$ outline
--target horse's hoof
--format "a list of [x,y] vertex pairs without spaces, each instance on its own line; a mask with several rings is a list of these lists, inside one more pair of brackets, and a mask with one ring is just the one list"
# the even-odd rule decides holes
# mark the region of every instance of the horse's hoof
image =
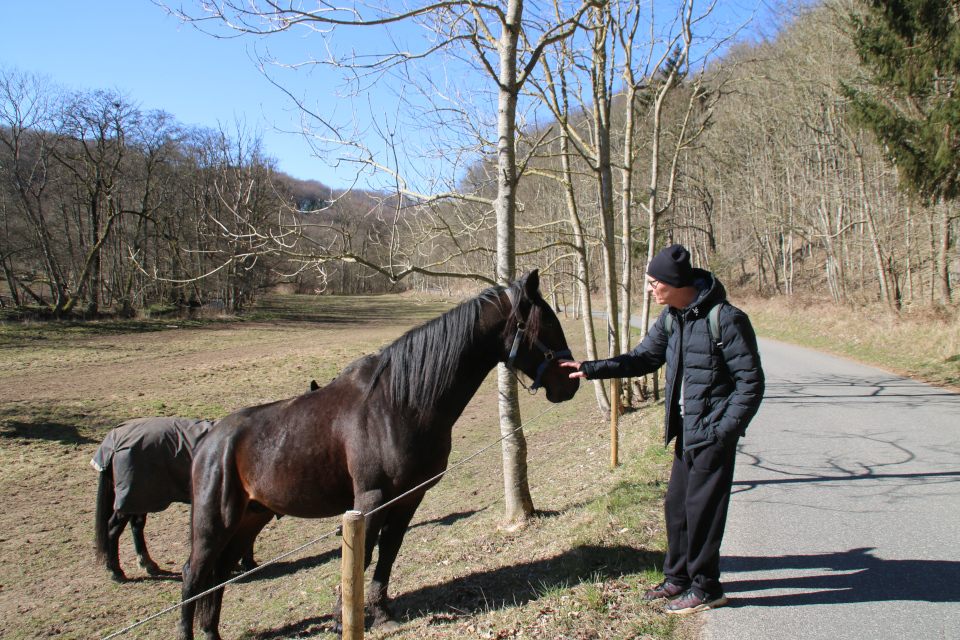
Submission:
[[111,572],[111,579],[115,582],[122,584],[128,582],[128,579],[122,571],[120,572]]
[[166,572],[160,568],[157,564],[152,562],[150,563],[146,563],[141,565],[148,575],[155,577],[166,575],[169,575],[169,572]]

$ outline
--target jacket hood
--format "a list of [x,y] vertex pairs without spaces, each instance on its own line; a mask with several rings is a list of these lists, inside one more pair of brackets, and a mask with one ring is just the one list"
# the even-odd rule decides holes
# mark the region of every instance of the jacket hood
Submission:
[[682,312],[694,311],[696,315],[707,311],[717,303],[726,300],[726,292],[724,286],[720,282],[711,272],[701,269],[693,269],[694,283],[699,289],[699,294],[695,301]]

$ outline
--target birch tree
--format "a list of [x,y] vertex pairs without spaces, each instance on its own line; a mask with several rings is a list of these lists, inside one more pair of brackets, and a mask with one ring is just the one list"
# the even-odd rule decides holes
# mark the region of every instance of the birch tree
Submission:
[[[493,4],[459,0],[427,3],[405,11],[394,11],[388,4],[340,9],[321,3],[309,10],[300,2],[283,3],[264,0],[242,3],[231,0],[224,2],[201,2],[196,11],[176,10],[181,17],[200,23],[212,21],[233,31],[266,36],[302,28],[315,32],[325,30],[329,42],[346,28],[372,28],[412,22],[426,26],[437,37],[417,51],[397,49],[365,56],[351,52],[340,58],[333,54],[321,62],[350,70],[357,85],[394,73],[403,73],[415,68],[415,62],[445,53],[464,62],[495,87],[497,109],[495,151],[497,161],[496,194],[491,203],[496,218],[495,281],[504,284],[516,277],[516,189],[522,168],[518,168],[516,144],[517,100],[546,46],[570,36],[594,0],[588,0],[566,17],[549,21],[530,20],[524,15],[524,0],[510,0]],[[505,527],[516,527],[534,511],[526,473],[526,443],[521,430],[516,378],[502,365],[498,370],[498,391],[503,449],[506,500]],[[447,263],[460,252],[455,248],[439,263],[424,267],[414,261],[400,266],[393,262],[398,253],[392,251],[389,264],[376,267],[398,279],[415,272],[466,276],[490,282],[490,275],[462,274],[436,268]],[[392,174],[398,195],[415,196],[409,181],[398,168],[367,155],[366,166]],[[328,134],[324,141],[344,140],[336,126],[315,111],[306,112]],[[425,204],[437,201],[437,194],[419,194]],[[455,190],[442,195],[455,199],[462,198]],[[335,259],[339,256],[324,255],[323,260]],[[478,204],[485,204],[482,198],[473,199]],[[399,214],[392,224],[401,224]],[[407,254],[413,260],[417,254]]]
[[[592,8],[586,19],[586,32],[576,44],[560,43],[543,62],[542,80],[535,85],[536,93],[553,114],[563,131],[559,142],[563,148],[572,148],[590,173],[596,194],[597,232],[601,254],[602,288],[606,312],[609,356],[629,349],[633,293],[633,252],[637,228],[634,223],[638,208],[646,213],[648,245],[652,251],[657,239],[657,222],[672,205],[681,154],[692,145],[707,124],[709,96],[700,89],[704,81],[703,66],[691,73],[691,47],[706,39],[696,39],[692,28],[708,16],[711,8],[695,16],[692,3],[683,0],[666,11],[665,24],[661,24],[642,2],[626,0]],[[678,117],[667,121],[662,114],[676,90],[683,85]],[[636,193],[641,169],[649,172],[649,186],[644,195]],[[598,405],[605,414],[609,409],[603,387],[597,384]],[[571,108],[567,102],[567,86],[576,87],[580,100]],[[571,171],[553,172],[562,182],[572,184]],[[641,330],[644,334],[650,303],[647,297]],[[667,149],[660,144],[666,131],[673,144]],[[710,52],[720,43],[705,43]],[[580,223],[571,215],[574,228]]]

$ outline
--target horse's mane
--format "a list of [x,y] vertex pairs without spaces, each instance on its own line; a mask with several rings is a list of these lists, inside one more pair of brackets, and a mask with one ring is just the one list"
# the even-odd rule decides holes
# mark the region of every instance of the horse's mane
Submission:
[[[380,352],[380,360],[371,379],[370,392],[375,388],[387,367],[391,367],[390,390],[394,402],[398,405],[413,408],[422,413],[428,413],[439,397],[455,383],[454,375],[460,360],[473,345],[482,306],[489,303],[499,307],[498,299],[506,287],[494,286],[438,317],[407,332]],[[531,343],[536,340],[542,314],[538,305],[533,304],[526,320],[525,341]],[[516,330],[517,304],[512,304],[504,331],[511,332]],[[513,282],[510,288],[512,301],[518,300],[521,294],[521,282]]]

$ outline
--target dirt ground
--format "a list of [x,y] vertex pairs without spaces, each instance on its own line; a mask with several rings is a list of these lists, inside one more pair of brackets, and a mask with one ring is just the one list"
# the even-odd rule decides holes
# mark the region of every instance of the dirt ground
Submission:
[[[104,435],[123,418],[156,415],[218,418],[238,408],[306,392],[312,379],[324,384],[358,356],[375,351],[415,325],[451,307],[393,295],[343,300],[310,299],[309,307],[290,313],[291,300],[280,301],[259,320],[187,327],[171,321],[146,332],[83,331],[70,336],[42,326],[0,328],[0,584],[0,638],[100,638],[180,602],[179,571],[189,552],[189,507],[180,504],[147,518],[147,539],[153,558],[173,575],[153,579],[137,568],[129,534],[122,538],[121,562],[131,581],[117,585],[94,562],[92,536],[97,474],[88,463]],[[390,585],[397,617],[403,624],[396,638],[469,637],[663,638],[692,633],[636,598],[639,585],[655,580],[661,559],[660,500],[665,473],[655,409],[628,414],[622,418],[620,453],[623,460],[647,459],[642,469],[629,463],[609,472],[609,423],[598,415],[593,387],[584,387],[574,400],[557,406],[524,427],[529,446],[530,482],[538,514],[527,526],[512,534],[497,527],[503,514],[499,444],[447,477],[428,493],[408,533]],[[339,538],[327,537],[226,588],[221,630],[225,638],[333,637],[330,611],[339,586]],[[453,464],[499,438],[494,375],[485,383],[454,429]],[[267,526],[254,547],[258,561],[265,562],[335,530],[338,521],[283,518]],[[175,611],[137,627],[122,637],[173,638],[178,615]],[[581,321],[568,319],[563,324],[575,356],[583,357]],[[552,406],[541,395],[522,398],[522,414],[527,421]]]

